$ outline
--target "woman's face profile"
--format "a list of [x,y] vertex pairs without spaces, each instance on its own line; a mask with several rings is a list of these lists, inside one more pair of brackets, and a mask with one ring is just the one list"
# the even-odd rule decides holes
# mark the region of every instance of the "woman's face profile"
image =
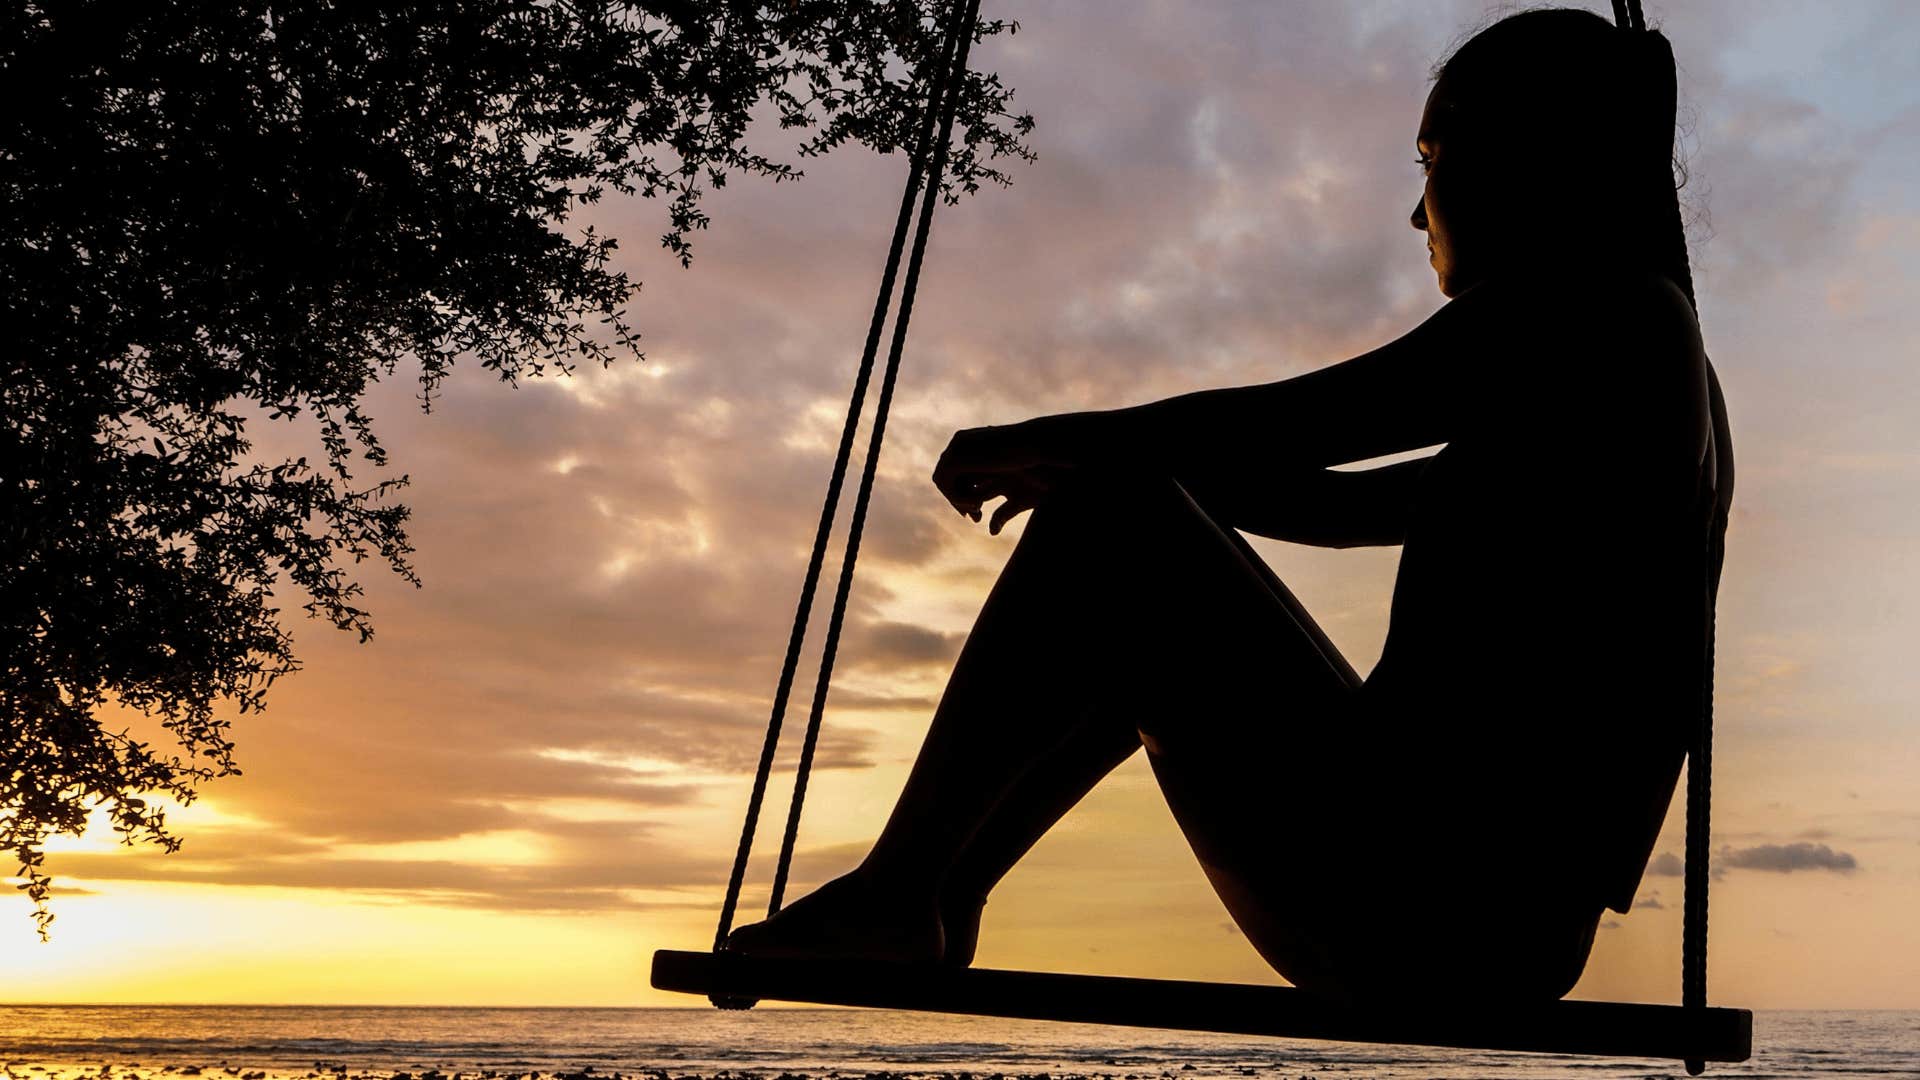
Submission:
[[1463,242],[1462,230],[1464,202],[1462,197],[1465,178],[1457,160],[1448,157],[1441,119],[1453,110],[1444,79],[1437,83],[1428,97],[1416,137],[1416,148],[1425,183],[1421,199],[1415,205],[1410,219],[1413,227],[1427,234],[1430,262],[1436,274],[1440,291],[1449,298],[1460,295],[1478,279],[1471,245]]

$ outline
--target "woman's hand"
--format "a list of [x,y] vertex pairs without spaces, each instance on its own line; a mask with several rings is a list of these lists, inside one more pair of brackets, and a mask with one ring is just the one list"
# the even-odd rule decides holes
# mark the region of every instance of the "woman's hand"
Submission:
[[995,536],[1010,519],[1035,506],[1086,461],[1087,446],[1076,446],[1071,433],[1088,414],[1072,414],[1040,418],[1011,426],[964,429],[954,434],[934,470],[932,481],[957,511],[979,522],[985,502],[996,497],[1006,500],[994,511],[988,524]]

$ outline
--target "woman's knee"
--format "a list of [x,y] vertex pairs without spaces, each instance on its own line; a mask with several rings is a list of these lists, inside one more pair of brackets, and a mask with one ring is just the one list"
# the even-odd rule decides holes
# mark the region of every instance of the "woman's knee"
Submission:
[[1156,549],[1164,545],[1152,537],[1165,527],[1164,510],[1157,512],[1154,507],[1171,505],[1163,500],[1172,481],[1139,480],[1131,482],[1106,473],[1077,473],[1047,493],[1033,511],[1019,542],[1023,548],[1036,546],[1071,548],[1076,563],[1088,567],[1110,561],[1137,562],[1145,549]]
[[1176,485],[1170,476],[1134,473],[1104,468],[1079,468],[1063,476],[1046,496],[1041,508],[1083,513],[1114,513],[1173,489]]
[[1029,531],[1046,521],[1048,529],[1083,527],[1101,529],[1104,549],[1140,546],[1164,547],[1168,535],[1207,536],[1220,530],[1171,475],[1086,469],[1076,471],[1049,493],[1035,510]]

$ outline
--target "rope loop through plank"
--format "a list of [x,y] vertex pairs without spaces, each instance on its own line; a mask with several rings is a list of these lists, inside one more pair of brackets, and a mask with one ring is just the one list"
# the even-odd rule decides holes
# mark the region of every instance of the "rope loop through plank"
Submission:
[[[980,0],[953,0],[952,16],[931,77],[930,105],[917,137],[882,278],[800,594],[739,841],[715,935],[714,950],[723,948],[732,926],[829,539],[910,226],[917,225],[902,296],[837,590],[769,907],[769,916],[780,907],[857,553],[932,216],[944,174],[953,124]],[[715,996],[715,1005],[737,1008],[749,1003]],[[913,212],[914,196],[925,189],[916,224]]]

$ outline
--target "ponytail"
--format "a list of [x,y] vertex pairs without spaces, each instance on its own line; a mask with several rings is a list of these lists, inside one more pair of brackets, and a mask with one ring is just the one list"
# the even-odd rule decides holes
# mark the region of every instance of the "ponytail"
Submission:
[[[1648,191],[1651,235],[1650,253],[1655,257],[1657,267],[1679,287],[1697,314],[1697,304],[1678,192],[1680,183],[1675,180],[1674,150],[1677,109],[1677,66],[1669,40],[1660,31],[1645,29],[1644,19],[1635,19],[1616,30],[1634,61],[1624,74],[1628,81],[1623,93],[1642,108],[1632,109],[1647,126],[1652,146],[1648,151],[1648,170],[1657,169],[1659,191]],[[1632,4],[1635,16],[1640,5]]]

